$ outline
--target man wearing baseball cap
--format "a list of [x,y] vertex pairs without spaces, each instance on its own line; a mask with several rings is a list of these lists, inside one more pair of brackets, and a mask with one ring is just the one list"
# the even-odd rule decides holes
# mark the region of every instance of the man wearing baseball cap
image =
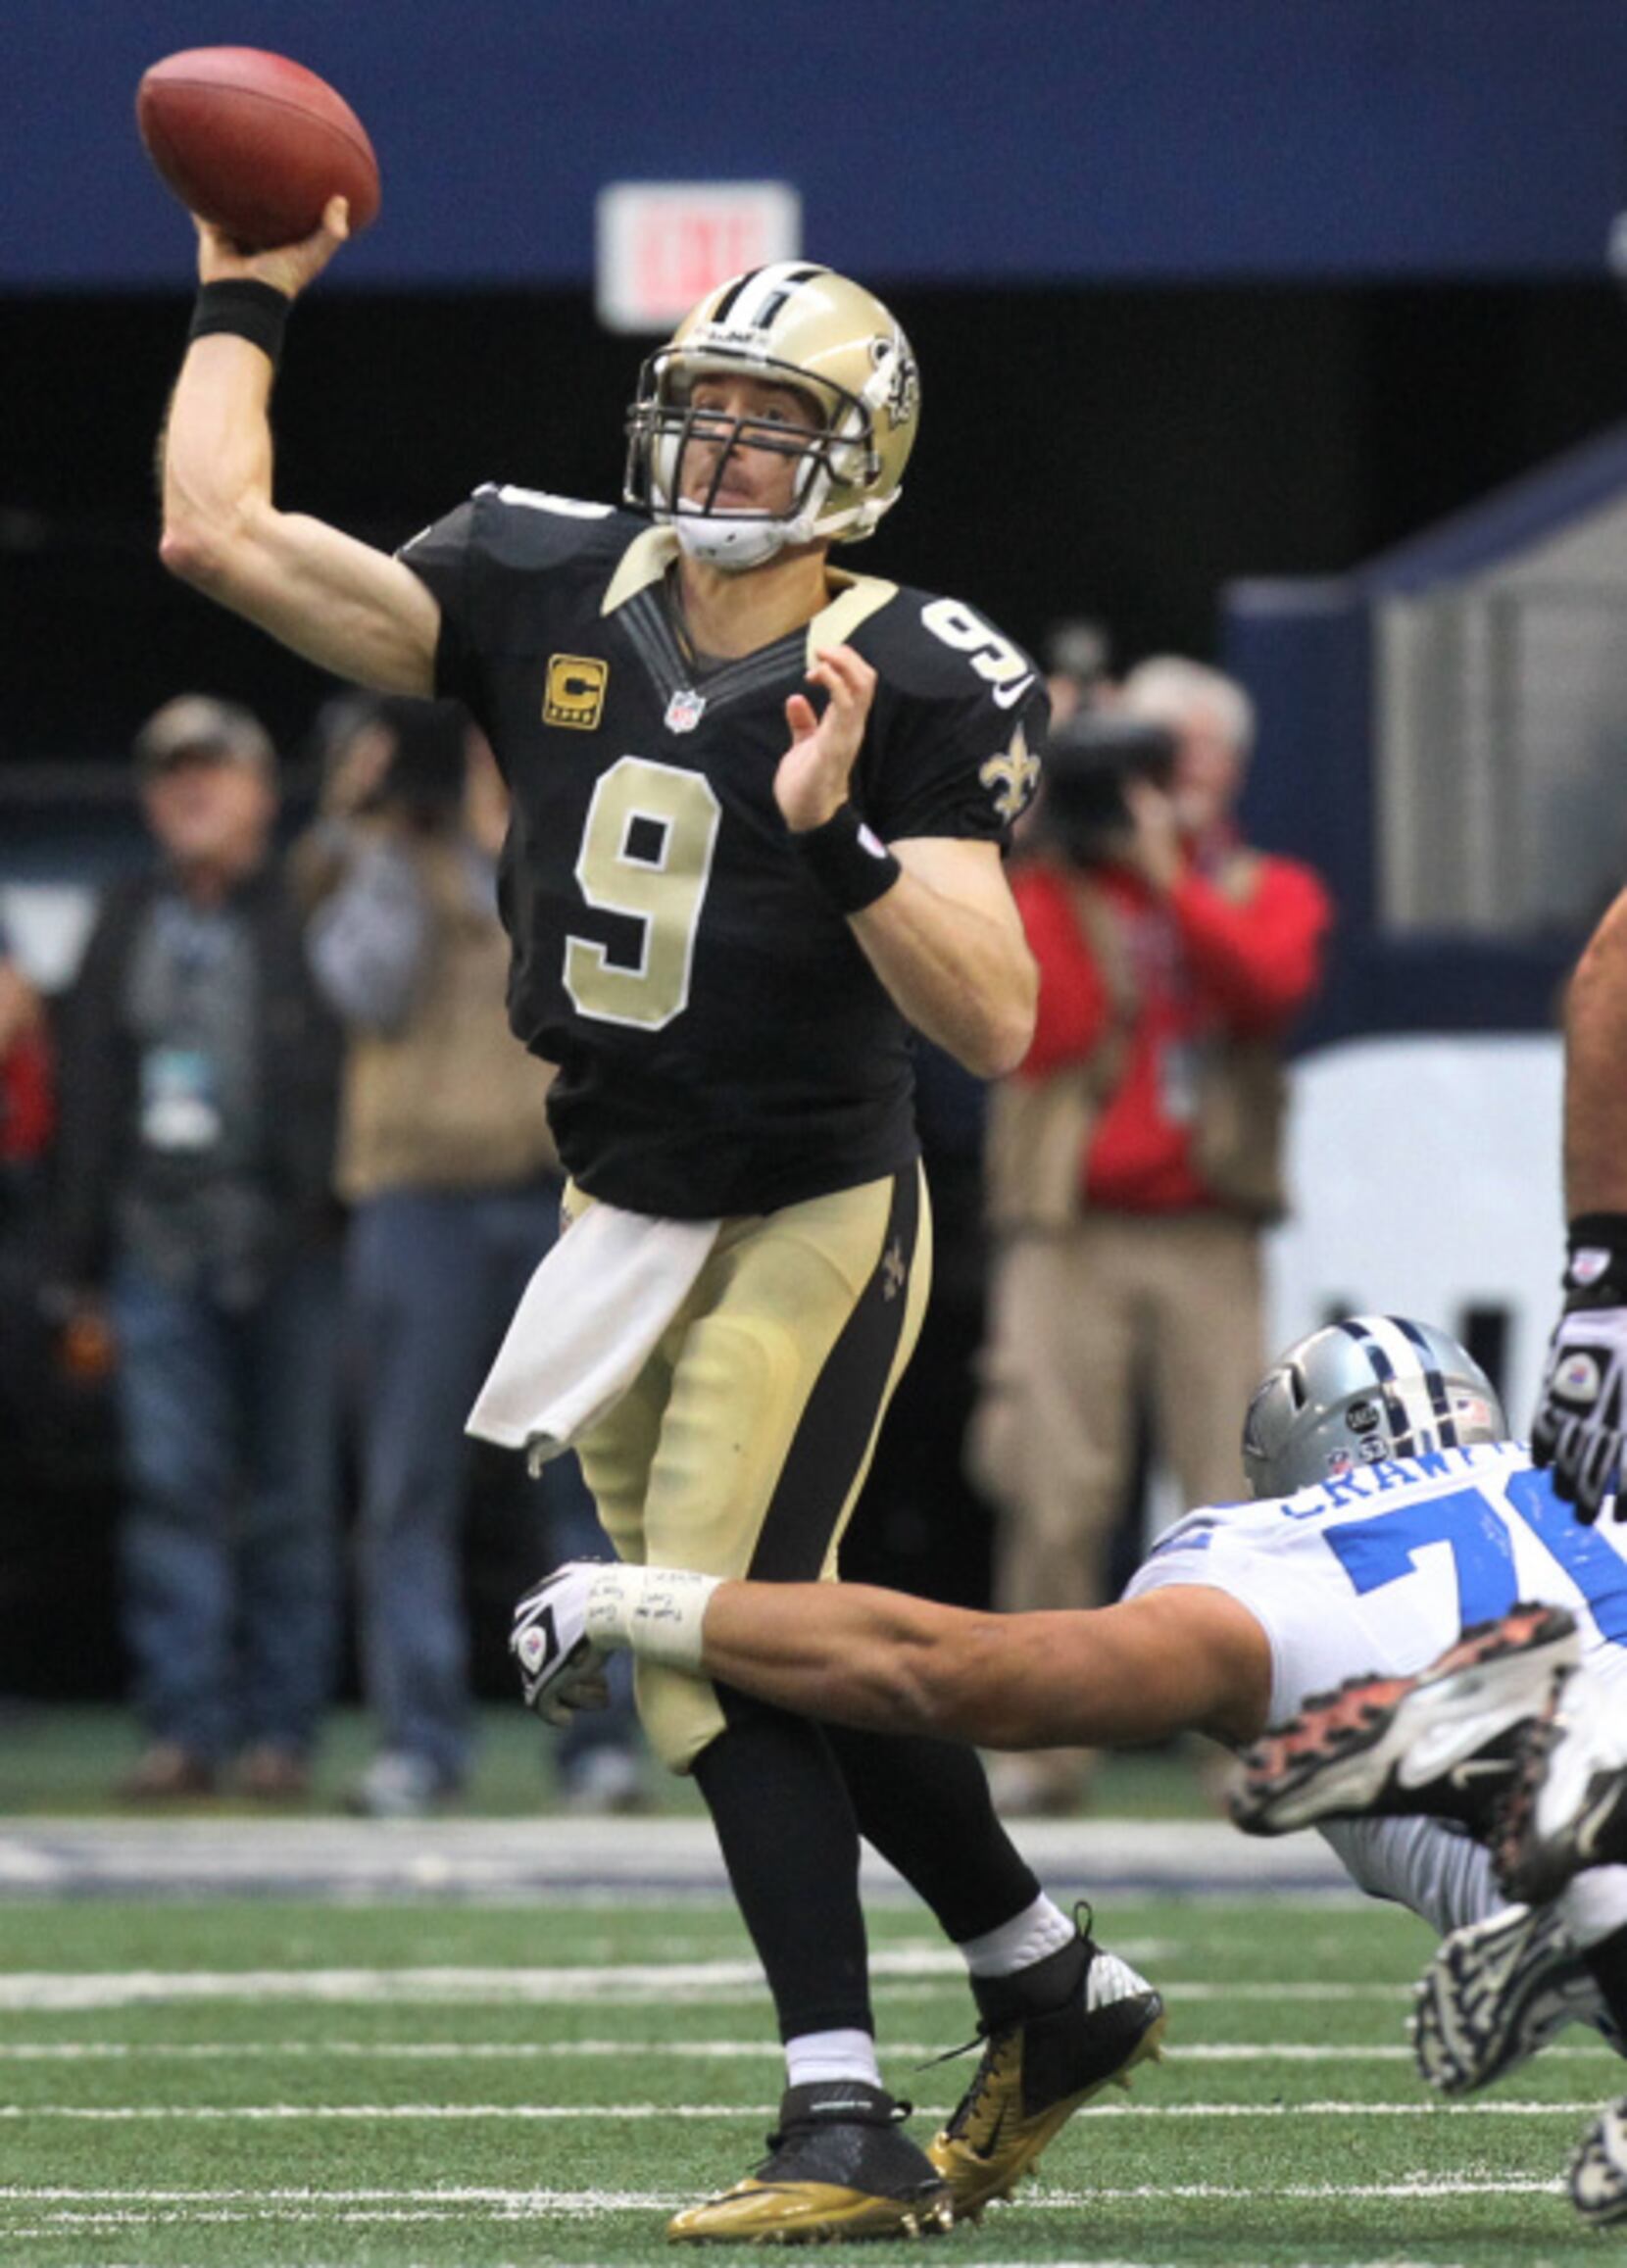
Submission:
[[56,1232],[56,1307],[80,1346],[97,1329],[110,1332],[127,1488],[119,1543],[123,1629],[147,1747],[120,1788],[132,1800],[208,1796],[230,1769],[245,1792],[270,1799],[300,1796],[331,1679],[337,1597],[335,1494],[336,1245],[328,1199],[339,1038],[306,973],[299,921],[272,849],[277,798],[275,748],[258,717],[231,703],[190,692],[165,704],[134,736],[137,793],[158,857],[108,889],[65,1015]]

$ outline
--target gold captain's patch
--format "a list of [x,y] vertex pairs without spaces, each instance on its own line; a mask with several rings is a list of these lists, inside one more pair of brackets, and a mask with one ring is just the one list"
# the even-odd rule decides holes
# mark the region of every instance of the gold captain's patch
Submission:
[[608,664],[600,658],[566,655],[550,656],[542,715],[545,723],[580,730],[594,730],[601,720],[608,683]]

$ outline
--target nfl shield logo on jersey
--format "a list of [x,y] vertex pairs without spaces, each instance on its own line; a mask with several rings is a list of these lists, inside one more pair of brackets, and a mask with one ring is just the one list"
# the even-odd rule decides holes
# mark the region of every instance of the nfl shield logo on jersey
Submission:
[[671,694],[664,718],[666,729],[674,733],[684,733],[694,730],[701,720],[706,705],[706,697],[691,688],[680,688]]

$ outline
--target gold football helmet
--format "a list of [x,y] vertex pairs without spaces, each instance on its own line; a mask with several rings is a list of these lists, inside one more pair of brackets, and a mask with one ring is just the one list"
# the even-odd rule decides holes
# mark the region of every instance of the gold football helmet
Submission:
[[[623,499],[675,525],[687,551],[715,565],[743,568],[760,564],[788,543],[859,540],[868,535],[896,500],[918,421],[919,386],[916,364],[906,336],[888,310],[865,289],[823,267],[783,261],[733,278],[709,294],[680,323],[671,340],[645,362],[627,419],[628,456]],[[782,517],[715,505],[725,451],[719,450],[711,493],[698,501],[681,497],[684,451],[695,438],[767,448],[801,457],[790,512]],[[801,426],[741,417],[721,420],[714,411],[700,420],[690,399],[699,377],[721,374],[749,376],[797,389],[810,403],[814,421]]]

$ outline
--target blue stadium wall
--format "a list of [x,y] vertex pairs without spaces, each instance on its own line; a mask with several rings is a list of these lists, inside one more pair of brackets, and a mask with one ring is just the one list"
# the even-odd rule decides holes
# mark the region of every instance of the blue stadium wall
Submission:
[[[620,474],[619,418],[641,343],[600,333],[590,302],[594,195],[611,178],[783,176],[802,191],[809,248],[883,284],[907,314],[925,370],[926,419],[906,504],[863,562],[900,579],[962,593],[1031,645],[1067,613],[1099,614],[1125,664],[1159,646],[1223,654],[1261,694],[1267,721],[1250,803],[1262,841],[1315,859],[1335,879],[1346,917],[1337,977],[1312,1037],[1429,1024],[1531,1028],[1549,1017],[1557,948],[1396,946],[1373,935],[1364,620],[1351,594],[1364,563],[1624,413],[1627,320],[1602,267],[1609,222],[1627,202],[1627,10],[1616,0],[829,0],[819,12],[664,0],[341,9],[318,0],[123,0],[88,19],[62,0],[10,0],[0,90],[8,187],[0,206],[0,328],[8,343],[8,411],[0,430],[0,764],[121,758],[138,717],[185,679],[249,698],[291,748],[327,686],[316,673],[162,576],[153,554],[151,446],[183,334],[191,259],[186,223],[142,158],[131,108],[139,72],[165,52],[224,37],[292,53],[334,78],[369,122],[385,170],[384,214],[301,308],[278,394],[283,494],[387,546],[492,475],[605,496]],[[1293,576],[1290,635],[1259,593]]]
[[598,0],[572,7],[399,0],[369,10],[299,0],[119,0],[92,13],[62,0],[9,0],[0,91],[8,184],[0,223],[0,287],[168,284],[176,272],[176,219],[146,168],[130,121],[138,74],[163,53],[225,39],[288,52],[338,83],[369,123],[385,171],[384,218],[345,265],[348,285],[580,284],[590,275],[594,191],[614,178],[779,177],[803,191],[808,248],[872,276],[965,284],[1211,277],[1535,276],[1592,271],[1627,184],[1619,90],[1627,83],[1627,13],[1613,0],[1020,0],[992,11],[977,0],[828,0],[816,10],[715,0]]

